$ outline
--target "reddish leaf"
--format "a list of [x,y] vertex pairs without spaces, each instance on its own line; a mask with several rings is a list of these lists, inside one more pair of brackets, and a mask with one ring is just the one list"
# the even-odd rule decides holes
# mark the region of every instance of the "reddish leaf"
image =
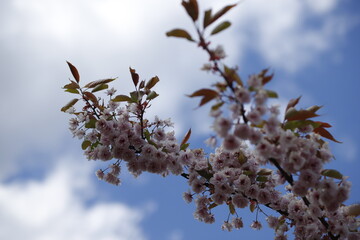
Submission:
[[211,24],[211,16],[212,10],[210,9],[208,10],[206,10],[204,14],[203,25],[203,27],[204,29]]
[[254,212],[255,208],[256,210],[256,206],[257,206],[255,201],[250,201],[251,203],[249,207],[251,212]]
[[133,70],[131,67],[129,68],[131,75],[132,79],[135,86],[136,87],[138,83],[139,79],[139,76],[136,72],[134,68]]
[[84,87],[89,88],[93,88],[101,84],[105,84],[113,81],[117,78],[114,78],[110,79],[103,79],[95,81],[93,81],[85,85]]
[[295,99],[291,99],[288,104],[286,108],[286,112],[285,110],[286,113],[288,109],[292,107],[295,107],[298,103],[301,98],[301,96],[299,96],[299,97]]
[[201,89],[197,91],[190,95],[188,96],[191,97],[203,96],[203,97],[200,102],[199,107],[216,98],[217,96],[218,98],[218,92],[211,89]]
[[314,122],[321,125],[318,127],[328,128],[333,127],[328,123],[317,121]]
[[187,143],[191,135],[191,127],[189,130],[182,141],[180,145],[181,146],[186,143]]
[[171,37],[185,38],[186,39],[190,41],[194,41],[191,36],[186,30],[180,29],[174,29],[166,33],[166,36]]
[[230,68],[225,65],[224,68],[225,75],[226,75],[231,82],[234,81],[236,81],[238,85],[243,86],[243,83],[239,75],[237,74],[236,69],[232,68]]
[[139,89],[141,89],[145,87],[145,82],[146,81],[142,80],[139,85]]
[[234,5],[230,5],[226,6],[217,12],[212,16],[209,24],[213,23],[214,22],[222,16],[232,8],[236,6],[238,4],[232,4]]
[[264,85],[271,81],[274,75],[275,74],[267,75],[267,71],[268,73],[269,69],[264,69],[259,75],[262,79],[262,85]]
[[194,92],[193,94],[189,95],[189,97],[205,96],[213,96],[217,97],[218,96],[218,92],[214,90],[210,89],[201,89],[199,90]]
[[209,102],[215,98],[217,97],[215,96],[204,96],[201,100],[199,106],[200,107],[204,105]]
[[89,92],[85,91],[87,92],[82,93],[84,94],[84,98],[87,100],[91,100],[95,105],[98,105],[98,101],[97,98],[93,93]]
[[319,128],[315,128],[313,131],[318,134],[325,138],[326,138],[338,143],[343,143],[339,141],[334,138],[331,133],[326,130],[326,129],[322,127],[317,127]]
[[69,62],[67,60],[67,63],[71,71],[73,76],[77,83],[79,83],[80,79],[80,75],[79,75],[78,71],[75,66],[74,66]]
[[311,111],[305,110],[296,110],[292,108],[293,109],[288,109],[291,111],[287,111],[285,117],[285,119],[289,121],[298,120],[306,120],[306,119],[315,117],[319,116],[319,115]]
[[198,19],[199,12],[197,0],[189,0],[188,2],[184,1],[182,1],[182,4],[190,17],[191,17],[194,22]]

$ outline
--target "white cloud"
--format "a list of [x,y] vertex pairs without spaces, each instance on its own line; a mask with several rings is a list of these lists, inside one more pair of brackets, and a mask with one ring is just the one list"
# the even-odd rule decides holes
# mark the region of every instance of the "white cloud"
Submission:
[[312,10],[319,14],[322,14],[327,13],[334,9],[336,6],[338,2],[337,0],[320,0],[314,1],[310,0],[306,0],[307,6]]
[[346,33],[351,24],[347,21],[348,17],[340,15],[334,12],[339,1],[334,0],[314,1],[298,1],[276,0],[270,1],[255,0],[251,1],[244,1],[239,7],[238,21],[240,25],[240,33],[245,35],[247,39],[245,47],[249,47],[258,52],[260,56],[264,58],[269,65],[278,69],[281,68],[290,72],[295,72],[310,64],[318,58],[318,56],[335,45]]
[[142,240],[146,239],[141,229],[140,224],[146,213],[154,209],[150,205],[144,209],[135,209],[121,203],[95,202],[94,204],[87,206],[86,201],[91,193],[96,190],[89,183],[90,174],[93,178],[93,171],[88,167],[74,165],[74,159],[57,159],[61,163],[42,180],[36,181],[15,181],[11,183],[0,183],[0,238],[18,240],[22,239],[37,240],[47,239],[60,240],[66,239],[73,240],[85,239],[108,240],[114,239],[119,240],[137,239]]

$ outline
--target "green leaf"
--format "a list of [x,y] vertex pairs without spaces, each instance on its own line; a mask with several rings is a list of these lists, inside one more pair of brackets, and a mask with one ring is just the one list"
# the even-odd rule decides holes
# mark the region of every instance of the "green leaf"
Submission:
[[333,178],[341,180],[343,179],[343,175],[338,171],[333,169],[324,169],[326,170],[322,170],[321,173],[324,176]]
[[229,211],[233,216],[235,213],[235,208],[233,204],[231,203],[233,202],[229,202],[228,207],[229,207]]
[[212,110],[214,111],[219,109],[219,108],[225,103],[221,101],[221,102],[218,103],[212,106],[211,109]]
[[73,99],[67,104],[63,107],[62,106],[61,111],[66,112],[66,110],[67,110],[76,104],[79,99],[75,99],[77,98]]
[[271,98],[278,98],[278,94],[274,91],[269,90],[265,90],[268,97]]
[[134,92],[130,92],[131,102],[135,102],[135,103],[139,101],[139,96],[138,91],[132,91]]
[[231,26],[231,23],[229,21],[225,21],[221,23],[212,30],[211,35],[214,35],[226,29]]
[[171,37],[185,38],[186,39],[190,41],[194,41],[191,36],[188,32],[182,29],[176,29],[172,30],[166,33],[166,36]]
[[244,153],[243,152],[239,152],[238,155],[238,160],[240,164],[243,164],[247,162],[247,159]]
[[110,101],[117,102],[125,102],[123,101],[131,102],[132,100],[129,96],[123,95],[118,95],[113,99]]
[[70,89],[66,89],[65,92],[74,93],[75,94],[79,94],[79,91],[77,89],[73,89],[69,88]]
[[135,69],[132,69],[131,67],[129,68],[131,75],[132,79],[135,86],[136,87],[138,83],[139,79],[139,75],[137,74]]
[[184,1],[182,1],[182,4],[190,17],[191,17],[194,22],[198,19],[199,12],[197,0],[189,0],[188,2]]
[[71,83],[64,86],[63,88],[66,89],[79,89],[80,88],[79,84],[73,81],[71,81]]
[[91,142],[87,140],[83,141],[81,148],[82,146],[82,150],[86,150],[91,144]]
[[265,176],[257,176],[256,181],[261,182],[267,182],[268,180],[269,179]]
[[271,175],[272,174],[272,170],[270,169],[266,169],[264,168],[260,170],[257,174],[257,175],[262,176]]
[[143,132],[145,137],[147,141],[150,141],[151,139],[151,135],[149,131],[147,130],[149,129],[144,129],[144,131]]
[[209,181],[213,176],[213,174],[208,172],[206,169],[201,169],[203,170],[196,170],[196,171],[199,175],[203,177],[207,180]]
[[108,87],[108,84],[104,83],[102,84],[101,84],[95,87],[91,92],[95,92],[100,91],[106,89],[108,89],[109,85]]
[[159,83],[159,78],[156,76],[152,78],[146,83],[145,87],[146,89],[150,89],[156,85],[157,83],[158,81]]
[[87,123],[86,121],[85,127],[88,128],[95,128],[97,120],[95,118],[91,118]]
[[147,96],[146,100],[147,98],[147,100],[151,100],[157,97],[158,96],[160,95],[158,94],[154,91],[151,91]]
[[111,82],[115,80],[116,80],[116,78],[113,78],[109,79],[105,79],[94,81],[93,81],[89,83],[84,86],[86,88],[93,88],[101,84],[103,84]]
[[254,175],[254,172],[253,172],[249,170],[243,170],[243,172],[242,173],[247,176]]
[[67,63],[70,69],[73,76],[77,83],[79,83],[80,79],[80,75],[79,75],[78,71],[75,66],[74,66],[69,62],[67,60]]
[[214,203],[210,204],[210,206],[208,208],[209,210],[218,206],[216,203]]
[[309,125],[312,125],[314,129],[319,127],[321,124],[318,123],[311,120],[295,120],[291,121],[287,121],[284,125],[283,127],[285,130],[288,129],[292,130],[299,129],[305,127]]
[[180,146],[180,150],[183,151],[184,151],[189,147],[190,143],[185,143],[187,144],[183,144]]

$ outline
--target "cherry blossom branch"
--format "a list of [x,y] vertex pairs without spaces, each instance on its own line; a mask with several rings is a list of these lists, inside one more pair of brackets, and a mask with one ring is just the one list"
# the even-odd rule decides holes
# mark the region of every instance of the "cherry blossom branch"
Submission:
[[[294,181],[292,175],[287,173],[274,158],[269,158],[269,161],[274,164],[281,174],[292,187],[294,183]],[[318,217],[318,218],[320,221],[328,231],[328,233],[329,237],[333,240],[339,239],[339,236],[334,236],[329,230],[329,225],[327,221],[326,221],[324,217]],[[310,205],[310,202],[305,195],[304,197],[303,195],[302,199],[307,207],[311,206]]]
[[[199,40],[199,46],[208,53],[210,61],[211,61],[214,63],[213,70],[219,73],[233,93],[235,93],[235,90],[232,83],[226,75],[219,67],[217,58],[213,51],[212,52],[209,48],[210,43],[207,43],[203,35],[203,34],[197,26],[195,26],[198,34]],[[248,122],[248,120],[246,116],[245,117],[245,112],[246,112],[243,104],[241,103],[240,102],[241,110],[241,114],[245,124],[249,123]],[[238,102],[236,98],[235,100]]]

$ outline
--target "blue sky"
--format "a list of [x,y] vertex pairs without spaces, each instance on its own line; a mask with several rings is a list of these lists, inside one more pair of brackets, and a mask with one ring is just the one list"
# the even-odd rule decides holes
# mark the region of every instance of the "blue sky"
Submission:
[[[148,116],[171,117],[175,123],[175,131],[180,139],[191,126],[193,131],[191,147],[201,147],[209,135],[211,122],[206,108],[194,111],[197,100],[187,99],[185,95],[201,87],[209,86],[214,78],[199,70],[208,58],[200,49],[184,40],[166,38],[164,32],[176,27],[191,29],[191,23],[177,0],[160,1],[74,0],[4,0],[0,2],[0,71],[1,75],[0,104],[1,113],[0,139],[0,239],[98,239],[180,240],[201,238],[210,240],[247,238],[272,239],[272,230],[255,231],[247,227],[240,231],[224,232],[219,227],[228,214],[222,208],[216,209],[217,222],[211,226],[193,220],[194,205],[185,203],[180,196],[188,189],[184,180],[178,177],[164,178],[147,174],[135,179],[124,171],[122,177],[123,184],[118,188],[97,180],[93,172],[102,165],[96,162],[88,162],[82,154],[79,141],[72,138],[67,126],[68,116],[58,111],[71,97],[60,89],[71,77],[65,60],[72,62],[79,69],[83,82],[112,77],[119,77],[114,86],[124,94],[131,88],[128,67],[134,67],[145,80],[157,74],[161,80],[157,87],[159,95]],[[353,188],[348,203],[360,202],[360,162],[358,158],[360,142],[360,114],[358,110],[360,83],[359,49],[360,35],[359,1],[353,0],[303,0],[244,0],[227,17],[233,24],[231,28],[213,39],[214,44],[223,44],[228,57],[225,62],[230,65],[238,65],[243,78],[269,66],[276,76],[270,86],[280,94],[279,103],[284,106],[289,99],[302,95],[301,106],[323,105],[321,120],[332,123],[331,131],[343,144],[330,144],[336,159],[327,167],[337,169],[350,178]],[[201,9],[218,8],[233,1],[199,1]],[[245,210],[240,212],[246,225],[250,225],[254,217]]]

